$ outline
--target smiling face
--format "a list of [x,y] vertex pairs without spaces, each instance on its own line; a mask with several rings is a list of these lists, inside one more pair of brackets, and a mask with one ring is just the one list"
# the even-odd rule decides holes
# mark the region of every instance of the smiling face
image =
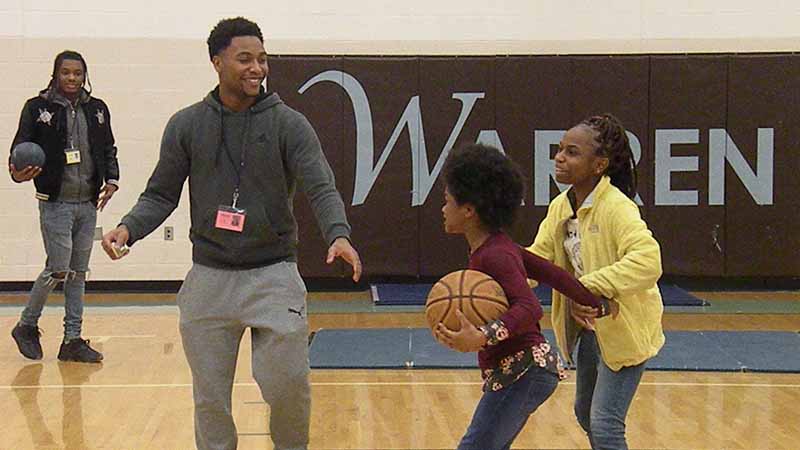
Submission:
[[59,92],[64,96],[68,98],[73,98],[77,97],[85,81],[85,73],[83,65],[80,60],[70,59],[64,59],[59,66],[57,73],[57,87]]
[[212,62],[219,76],[220,91],[221,95],[230,97],[240,102],[253,101],[260,93],[260,87],[268,74],[267,55],[262,42],[255,36],[238,36],[231,39],[230,45],[213,57]]
[[567,131],[559,144],[559,149],[554,159],[555,165],[555,177],[558,182],[579,187],[586,186],[594,186],[608,166],[608,158],[598,155],[597,150],[598,144],[595,139],[595,132],[590,128],[584,125],[578,125]]

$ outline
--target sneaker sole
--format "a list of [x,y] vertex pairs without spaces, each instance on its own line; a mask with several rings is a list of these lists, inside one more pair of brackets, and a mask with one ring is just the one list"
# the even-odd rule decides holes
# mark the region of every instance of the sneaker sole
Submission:
[[90,364],[97,364],[102,363],[102,360],[92,361],[85,361],[74,359],[66,359],[58,358],[59,361],[64,362],[72,362]]

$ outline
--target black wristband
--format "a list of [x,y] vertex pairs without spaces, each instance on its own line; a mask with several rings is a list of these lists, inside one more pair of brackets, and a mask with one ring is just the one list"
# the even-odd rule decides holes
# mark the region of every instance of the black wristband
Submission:
[[604,317],[610,314],[610,310],[609,299],[605,297],[600,297],[600,302],[601,302],[599,314],[598,313],[598,318]]

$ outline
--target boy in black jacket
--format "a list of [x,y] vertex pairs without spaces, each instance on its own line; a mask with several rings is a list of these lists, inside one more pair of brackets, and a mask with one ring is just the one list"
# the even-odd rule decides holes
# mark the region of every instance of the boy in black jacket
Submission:
[[37,278],[31,291],[30,300],[12,334],[21,354],[30,359],[41,359],[43,354],[39,339],[38,321],[48,295],[59,282],[63,282],[65,299],[64,338],[58,356],[62,361],[100,362],[104,356],[89,346],[89,341],[81,338],[84,292],[98,209],[102,210],[118,188],[119,168],[108,108],[102,100],[91,96],[91,83],[87,91],[87,66],[83,57],[75,51],[62,51],[55,59],[51,80],[47,88],[25,103],[12,147],[23,142],[35,142],[46,152],[44,167],[16,167],[9,162],[9,173],[16,183],[34,180],[39,207],[41,228],[47,259],[45,268]]

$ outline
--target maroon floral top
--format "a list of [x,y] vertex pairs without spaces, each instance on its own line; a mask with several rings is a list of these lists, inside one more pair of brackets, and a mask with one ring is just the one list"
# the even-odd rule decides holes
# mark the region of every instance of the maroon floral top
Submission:
[[542,307],[526,280],[530,274],[536,274],[533,278],[552,287],[578,303],[600,308],[604,305],[601,299],[594,295],[567,272],[552,263],[525,250],[517,244],[504,232],[498,232],[490,235],[485,242],[470,255],[468,268],[486,273],[501,285],[509,302],[509,309],[496,321],[481,327],[489,343],[478,353],[479,365],[486,382],[485,389],[497,390],[514,382],[535,364],[558,374],[563,374],[563,368],[558,357],[542,335],[539,322],[543,315]]
[[[482,370],[482,376],[484,380],[483,391],[497,391],[513,383],[523,376],[531,367],[540,367],[557,376],[560,381],[567,378],[561,358],[551,347],[549,343],[544,342],[532,347],[526,348],[501,359],[497,367]],[[495,345],[508,336],[508,331],[500,320],[496,320],[480,328],[487,336],[487,345]]]

